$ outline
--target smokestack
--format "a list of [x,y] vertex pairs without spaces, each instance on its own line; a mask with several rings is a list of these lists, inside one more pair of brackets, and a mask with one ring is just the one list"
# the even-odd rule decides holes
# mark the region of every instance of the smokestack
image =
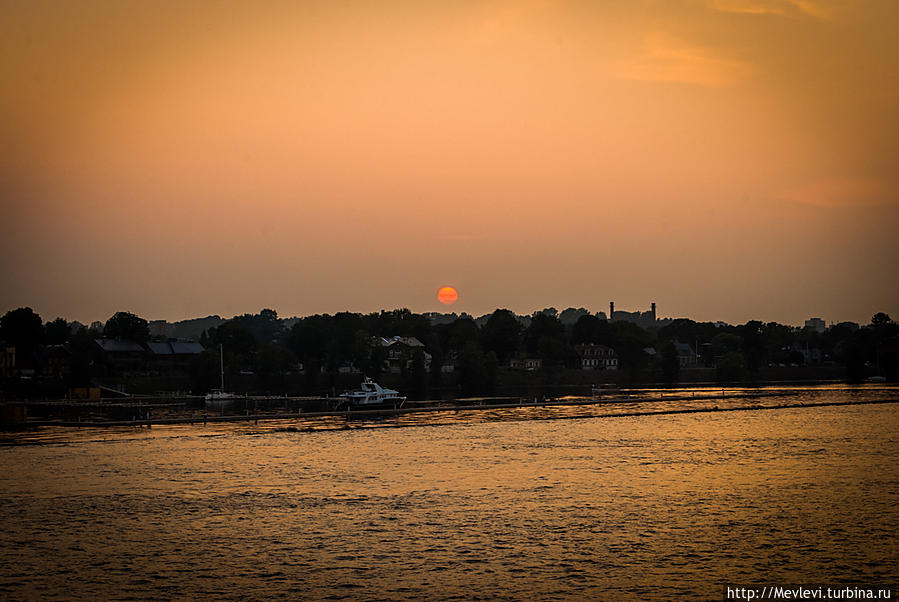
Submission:
[[614,301],[611,301],[610,304],[610,309],[609,320],[611,321],[613,317],[614,311]]
[[656,304],[657,303],[653,302],[651,304],[651,308],[652,320],[655,321],[656,319]]

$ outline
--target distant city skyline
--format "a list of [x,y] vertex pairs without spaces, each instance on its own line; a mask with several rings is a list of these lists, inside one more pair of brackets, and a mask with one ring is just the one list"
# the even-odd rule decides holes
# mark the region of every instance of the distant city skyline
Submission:
[[550,306],[642,310],[655,300],[662,316],[740,323],[752,319],[800,325],[809,317],[866,323],[876,311],[899,315],[899,91],[895,74],[899,45],[899,3],[873,0],[635,0],[628,2],[393,2],[139,3],[34,1],[5,3],[0,10],[0,62],[5,76],[0,108],[0,308],[32,307],[47,319],[104,320],[118,310],[164,320],[249,313],[268,306],[287,316],[400,308],[439,312],[436,290],[453,285],[460,294],[452,309],[478,315],[503,306],[522,314]]

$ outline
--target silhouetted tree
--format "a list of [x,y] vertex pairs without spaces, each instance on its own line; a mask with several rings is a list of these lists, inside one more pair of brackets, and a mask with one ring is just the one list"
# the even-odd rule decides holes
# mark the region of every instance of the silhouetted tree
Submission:
[[255,354],[257,347],[256,340],[252,333],[239,322],[232,320],[219,326],[208,330],[208,346],[218,354],[220,345],[224,355],[225,372],[232,375],[244,370],[253,369],[254,365]]
[[635,324],[625,321],[611,322],[611,338],[608,343],[617,353],[619,360],[619,369],[624,371],[626,378],[633,382],[639,381],[643,370],[648,361],[648,357],[644,349],[652,344],[654,340],[653,335]]
[[725,354],[718,362],[716,371],[719,382],[732,382],[737,381],[743,378],[745,371],[745,363],[742,353],[731,351]]
[[558,319],[559,313],[557,309],[553,307],[548,307],[550,308],[546,308],[534,313],[545,315],[552,318]]
[[742,345],[747,370],[750,377],[755,378],[758,374],[759,369],[765,359],[765,349],[763,343],[762,332],[763,324],[759,321],[754,320],[748,322],[739,328],[743,340]]
[[281,323],[275,310],[269,309],[262,309],[258,315],[246,314],[239,316],[233,318],[230,322],[240,326],[250,332],[258,344],[261,345],[270,342],[279,338],[281,333]]
[[520,344],[521,326],[514,314],[509,309],[497,309],[490,316],[481,331],[481,340],[482,346],[485,350],[494,352],[499,363],[505,363],[517,350]]
[[430,352],[432,357],[428,375],[429,395],[436,394],[443,385],[443,375],[442,371],[446,358],[439,346],[431,347],[432,351]]
[[450,335],[447,345],[449,349],[460,351],[466,347],[468,343],[472,343],[480,349],[478,342],[480,333],[474,320],[469,317],[461,317],[451,324]]
[[71,386],[78,387],[88,386],[94,373],[95,365],[94,367],[93,356],[96,345],[94,341],[94,333],[87,329],[83,328],[72,335],[69,343],[72,355],[71,376]]
[[564,347],[565,341],[565,331],[563,326],[559,320],[553,315],[546,313],[547,309],[542,312],[536,312],[531,317],[531,322],[525,332],[524,341],[527,352],[531,355],[539,355],[540,351],[541,343],[544,339],[549,339],[559,341]]
[[871,325],[876,328],[884,326],[890,324],[892,321],[889,315],[883,312],[878,312],[872,317],[871,321]]
[[872,332],[866,328],[861,328],[840,344],[838,348],[838,355],[842,360],[846,369],[846,377],[848,382],[853,383],[858,383],[863,381],[866,375],[866,363],[868,360],[868,354],[867,349],[871,346]]
[[488,373],[484,355],[475,341],[468,341],[460,352],[457,365],[458,382],[462,395],[469,396],[485,392],[488,387]]
[[52,322],[46,322],[44,330],[44,339],[46,344],[51,345],[58,345],[63,344],[69,341],[71,335],[69,325],[65,319],[58,317]]
[[789,363],[789,352],[795,338],[792,327],[779,324],[775,322],[770,322],[764,325],[761,334],[761,339],[765,354],[767,360],[777,363]]
[[428,374],[425,365],[426,362],[424,352],[421,348],[416,348],[413,353],[411,368],[409,372],[408,385],[408,394],[411,399],[419,400],[426,399],[428,394]]
[[315,315],[302,318],[292,328],[286,338],[287,347],[303,362],[307,377],[307,383],[308,387],[314,387],[320,369],[323,363],[328,342],[331,337],[329,329],[329,316],[323,315]]
[[148,321],[134,314],[127,312],[117,312],[106,322],[103,332],[103,336],[107,338],[132,340],[141,344],[145,343],[150,339]]
[[339,371],[340,361],[339,363],[340,349],[339,342],[335,339],[331,339],[327,342],[323,364],[328,380],[328,389],[336,393],[336,388]]
[[413,314],[410,310],[404,308],[388,311],[382,311],[378,314],[371,314],[365,317],[368,330],[381,337],[402,336],[414,336],[424,343],[431,331],[430,321],[425,316],[418,314]]
[[486,383],[486,393],[491,394],[495,393],[496,376],[499,365],[499,361],[494,351],[489,351],[485,354],[485,358],[484,362],[487,382]]
[[590,344],[610,344],[612,336],[612,327],[608,321],[602,320],[594,315],[584,315],[579,318],[572,327],[571,332],[571,345]]
[[16,347],[17,363],[30,366],[33,355],[43,338],[44,333],[42,319],[29,306],[8,311],[0,320],[0,339],[12,344]]
[[577,309],[569,307],[562,311],[559,318],[563,325],[567,327],[572,326],[582,317],[586,315],[590,315],[590,312],[584,308],[577,308]]
[[377,344],[375,340],[367,330],[360,329],[354,333],[353,338],[351,357],[352,364],[364,374],[372,377],[372,373],[370,370],[372,362],[372,349]]
[[192,360],[190,365],[189,376],[192,391],[196,394],[202,394],[221,387],[221,367],[218,347],[213,348],[211,347],[206,349]]
[[677,383],[679,378],[680,364],[676,348],[672,341],[668,341],[662,345],[661,354],[662,377],[664,382],[669,383]]
[[274,342],[268,342],[261,347],[257,356],[257,376],[258,386],[264,391],[285,392],[285,376],[297,362],[296,358],[286,347]]
[[356,356],[357,332],[366,329],[361,315],[347,312],[340,312],[331,317],[327,322],[330,341],[336,341],[335,358],[338,366],[355,361]]
[[387,359],[387,350],[381,345],[377,344],[373,346],[371,352],[370,363],[368,371],[368,375],[373,379],[377,379],[381,374],[385,363]]
[[899,324],[893,322],[888,314],[880,312],[872,317],[871,325],[873,332],[872,343],[874,347],[874,361],[881,375],[892,381],[899,379]]
[[658,330],[658,339],[661,341],[675,340],[693,345],[697,343],[704,343],[709,342],[721,331],[714,323],[708,322],[696,322],[692,320],[684,318],[680,318],[675,320]]
[[740,353],[743,343],[742,338],[738,335],[726,332],[720,332],[712,338],[712,351],[715,357],[719,359],[730,353]]
[[787,358],[787,363],[792,366],[801,366],[805,364],[805,356],[799,351],[794,351],[792,350],[788,352]]
[[555,370],[562,364],[566,357],[567,345],[565,328],[553,312],[544,311],[534,313],[531,317],[531,322],[525,332],[524,341],[526,349],[529,355],[539,357],[542,363],[542,367],[547,376],[551,378],[555,374]]

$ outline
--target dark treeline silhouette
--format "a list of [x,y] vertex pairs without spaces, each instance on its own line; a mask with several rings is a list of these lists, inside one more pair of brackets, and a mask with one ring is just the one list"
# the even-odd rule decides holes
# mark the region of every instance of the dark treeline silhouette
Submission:
[[0,320],[2,387],[5,396],[62,396],[79,387],[144,382],[143,388],[189,390],[199,394],[220,386],[222,359],[227,388],[271,394],[334,394],[340,387],[357,383],[363,374],[395,384],[414,400],[434,395],[461,396],[519,392],[510,390],[525,382],[547,385],[583,384],[591,348],[614,358],[614,369],[588,375],[601,381],[625,383],[676,383],[680,381],[760,382],[781,368],[816,365],[839,367],[845,380],[857,383],[871,376],[899,381],[899,326],[885,313],[877,313],[866,327],[845,323],[820,330],[753,321],[737,326],[681,319],[661,321],[652,329],[571,307],[560,314],[553,307],[524,317],[502,308],[476,320],[470,316],[423,315],[400,309],[367,314],[341,313],[282,319],[271,309],[235,317],[201,332],[197,346],[152,335],[148,321],[124,311],[90,327],[59,318],[45,323],[30,307],[8,311]]

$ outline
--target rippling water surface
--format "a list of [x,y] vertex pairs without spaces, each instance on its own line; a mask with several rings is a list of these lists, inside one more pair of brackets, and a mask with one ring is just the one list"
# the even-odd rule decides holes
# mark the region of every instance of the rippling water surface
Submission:
[[[5,437],[6,442],[32,444],[0,446],[0,595],[7,598],[77,598],[254,597],[385,599],[623,599],[720,598],[724,583],[897,583],[896,531],[899,524],[899,404],[874,404],[756,411],[600,418],[550,414],[564,410],[527,408],[466,414],[447,412],[435,427],[367,428],[411,423],[348,423],[342,430],[293,430],[293,422],[66,431],[46,429]],[[811,401],[896,397],[897,390],[857,392],[836,388],[803,393]]]

